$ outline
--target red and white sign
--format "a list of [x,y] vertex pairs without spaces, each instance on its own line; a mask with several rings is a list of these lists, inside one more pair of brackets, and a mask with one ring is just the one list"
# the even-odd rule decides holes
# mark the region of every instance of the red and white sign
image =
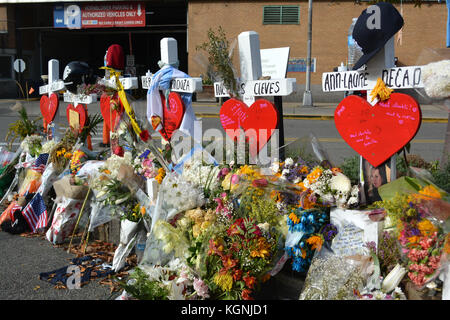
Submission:
[[86,4],[81,4],[81,28],[122,27],[144,27],[146,22],[145,19],[145,2],[117,2],[95,3],[91,2]]

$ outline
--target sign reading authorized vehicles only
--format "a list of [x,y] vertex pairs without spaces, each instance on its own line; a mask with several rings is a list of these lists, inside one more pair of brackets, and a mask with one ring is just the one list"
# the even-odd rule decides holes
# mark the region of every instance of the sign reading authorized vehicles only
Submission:
[[145,7],[145,2],[101,2],[96,4],[90,3],[56,5],[54,7],[54,28],[69,28],[73,29],[88,28],[115,27],[145,27],[146,22]]

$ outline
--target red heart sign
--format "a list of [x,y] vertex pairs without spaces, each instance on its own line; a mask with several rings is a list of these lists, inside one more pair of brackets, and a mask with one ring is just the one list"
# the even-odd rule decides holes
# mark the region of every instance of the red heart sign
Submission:
[[342,100],[336,109],[334,116],[336,128],[344,140],[359,154],[371,164],[376,167],[382,164],[414,138],[420,126],[421,120],[421,111],[417,101],[408,95],[399,93],[393,93],[388,100],[378,102],[375,106],[371,106],[366,100],[358,96],[351,95]]
[[171,92],[168,99],[169,101],[169,109],[167,108],[165,99],[164,95],[160,92],[161,99],[163,108],[163,115],[162,124],[163,128],[159,131],[165,140],[169,141],[174,131],[179,128],[183,119],[185,111],[185,107],[183,102],[179,94],[175,92]]
[[40,100],[40,109],[44,119],[47,124],[51,123],[53,120],[55,116],[58,109],[59,103],[58,95],[54,93],[52,93],[49,98],[47,95],[43,95]]
[[112,96],[108,95],[109,94],[103,93],[100,99],[100,105],[101,113],[104,119],[104,122],[108,124],[112,130],[116,124],[117,120],[123,112],[124,109],[122,104],[117,93]]
[[233,132],[242,128],[246,134],[247,139],[254,133],[258,152],[259,152],[269,140],[277,126],[278,122],[278,114],[272,103],[264,99],[257,100],[249,107],[243,102],[232,97],[223,104],[220,110],[220,120],[224,129],[233,140],[237,140],[237,136]]
[[71,118],[70,113],[71,115],[71,110],[77,113],[78,115],[79,124],[79,128],[80,132],[85,125],[87,120],[88,115],[87,114],[87,108],[81,104],[77,104],[76,108],[71,104],[70,103],[67,107],[66,112],[67,118],[70,126],[71,122]]

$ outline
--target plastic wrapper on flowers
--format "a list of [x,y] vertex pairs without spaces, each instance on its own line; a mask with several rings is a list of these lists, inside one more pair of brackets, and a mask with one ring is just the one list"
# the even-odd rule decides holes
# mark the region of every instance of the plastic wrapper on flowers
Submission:
[[328,169],[313,163],[308,163],[300,158],[295,161],[291,158],[287,158],[284,162],[279,163],[275,162],[271,168],[276,178],[273,182],[279,187],[274,190],[273,195],[278,209],[286,214],[286,222],[289,232],[286,238],[285,251],[292,260],[292,267],[295,271],[306,273],[316,249],[321,247],[324,242],[326,234],[321,233],[329,223],[330,219],[329,211],[331,206],[336,206],[340,208],[348,208],[357,206],[359,201],[359,190],[357,186],[352,186],[350,180],[337,168]]
[[449,196],[443,193],[433,185],[431,184],[419,188],[416,193],[396,192],[394,197],[375,203],[375,206],[384,210],[388,221],[387,225],[391,226],[390,231],[397,240],[401,249],[404,266],[407,270],[407,279],[412,282],[417,290],[421,290],[427,286],[432,286],[442,270],[446,269],[449,263],[448,258],[448,239],[449,235],[448,228],[449,212],[450,204],[445,200]]
[[302,300],[355,300],[359,299],[357,292],[362,292],[373,270],[373,262],[369,256],[355,256],[347,257],[335,255],[332,250],[325,246],[321,250],[316,252],[310,267],[301,293],[299,299]]
[[[65,239],[71,235],[73,231],[77,221],[78,216],[80,212],[82,206],[83,200],[67,198],[63,196],[64,197],[58,197],[55,201],[57,205],[50,228],[47,230],[46,235],[47,240],[54,244],[58,244],[62,243]],[[87,224],[86,217],[88,215],[83,215],[79,223],[79,227],[81,228]]]

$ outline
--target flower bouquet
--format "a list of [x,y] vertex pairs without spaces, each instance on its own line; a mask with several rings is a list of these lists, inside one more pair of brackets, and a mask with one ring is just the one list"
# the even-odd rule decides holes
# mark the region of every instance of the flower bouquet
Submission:
[[[419,190],[417,193],[397,193],[394,197],[389,200],[380,201],[375,203],[376,207],[381,208],[385,211],[391,227],[390,233],[396,238],[401,249],[401,263],[405,268],[408,279],[418,291],[425,289],[425,286],[435,281],[442,270],[448,266],[447,253],[445,244],[448,237],[448,205],[442,205],[447,202],[442,199],[442,193],[432,185],[427,185]],[[439,201],[440,206],[432,205]]]

